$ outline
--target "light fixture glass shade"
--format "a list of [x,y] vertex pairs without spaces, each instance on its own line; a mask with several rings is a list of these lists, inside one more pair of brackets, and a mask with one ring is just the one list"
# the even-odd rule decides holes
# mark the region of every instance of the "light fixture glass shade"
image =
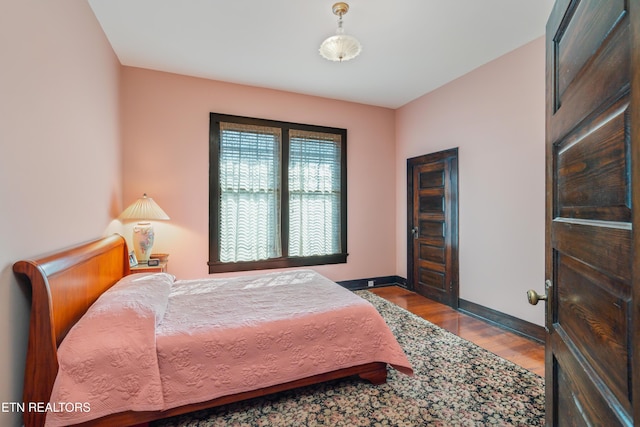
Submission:
[[335,35],[328,38],[322,43],[319,49],[320,54],[326,59],[333,61],[346,61],[354,58],[359,55],[362,49],[360,42],[354,37],[345,34],[343,27],[343,16],[349,11],[349,5],[344,2],[337,2],[332,7],[333,14],[338,16],[338,27]]
[[354,58],[361,53],[362,47],[358,40],[352,36],[344,34],[337,34],[326,39],[321,45],[319,51],[324,58],[333,61],[346,61]]
[[150,220],[170,220],[169,216],[165,213],[153,199],[144,194],[142,198],[133,203],[120,214],[119,219],[124,220],[135,220],[139,221],[133,229],[133,246],[136,256],[137,261],[141,263],[147,263],[150,257],[154,242],[154,230]]

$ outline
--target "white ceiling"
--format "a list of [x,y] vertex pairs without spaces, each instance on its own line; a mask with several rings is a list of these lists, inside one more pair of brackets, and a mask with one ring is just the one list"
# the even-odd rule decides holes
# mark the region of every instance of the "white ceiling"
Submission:
[[323,39],[335,33],[338,18],[331,11],[332,0],[88,0],[95,14],[120,61],[124,65],[344,100],[392,108],[397,108],[498,57],[544,34],[545,26],[554,0],[349,0],[350,10],[344,17],[345,32],[358,38],[363,46],[362,54],[351,61],[336,63],[324,60],[317,51]]

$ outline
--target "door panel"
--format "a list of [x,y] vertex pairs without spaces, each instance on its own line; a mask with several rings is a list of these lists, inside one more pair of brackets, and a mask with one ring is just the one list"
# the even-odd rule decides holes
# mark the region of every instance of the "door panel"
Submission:
[[628,283],[631,272],[631,266],[629,262],[631,247],[631,229],[617,228],[612,228],[617,226],[624,227],[624,223],[614,223],[607,227],[605,223],[583,221],[564,218],[556,218],[552,226],[552,242],[557,252],[566,254],[582,261],[614,277],[618,277]]
[[[575,16],[567,22],[565,32],[558,39],[558,93],[562,96],[569,85],[574,82],[577,74],[591,58],[592,54],[598,49],[602,41],[620,18],[625,11],[623,0],[608,0],[604,2],[600,0],[580,1],[575,8]],[[584,30],[588,25],[589,31]]]
[[437,221],[419,219],[418,222],[419,227],[418,234],[419,239],[423,244],[432,246],[433,247],[443,249],[445,244],[443,220]]
[[[627,349],[628,335],[627,320],[630,296],[628,286],[570,257],[564,255],[559,257],[557,272],[558,281],[565,285],[558,290],[557,300],[558,322],[567,337],[600,377],[608,378],[611,390],[620,402],[630,410],[629,391],[627,380],[629,372],[627,361],[629,357]],[[615,306],[615,310],[608,309]]]
[[[554,61],[554,66],[547,78],[553,78],[548,104],[552,109],[554,122],[552,127],[547,127],[548,135],[552,140],[557,141],[571,131],[581,121],[601,107],[603,100],[614,98],[628,89],[629,79],[628,71],[620,73],[621,70],[629,70],[630,66],[629,48],[630,38],[627,12],[622,10],[614,28],[610,28],[607,38],[601,41],[602,45],[594,51],[589,59],[579,71],[578,78],[573,80],[564,92],[560,95],[555,85],[560,75],[559,62],[568,54],[560,55],[558,45],[571,34],[564,32],[564,26],[576,19],[584,21],[583,15],[567,13],[567,18],[574,17],[568,21],[557,22],[562,16],[551,16],[547,28],[547,62]],[[582,35],[592,32],[588,24],[583,22],[581,27]],[[618,1],[602,2],[596,0],[596,3],[605,6],[619,3]],[[578,38],[576,45],[581,48],[580,35],[572,34]],[[561,6],[568,1],[559,1],[555,4]],[[587,3],[572,1],[570,5]],[[566,108],[560,107],[568,103]]]
[[408,282],[410,287],[420,294],[457,308],[458,283],[457,250],[457,149],[408,159],[408,209],[409,213],[408,270]]
[[419,243],[419,249],[420,253],[419,255],[420,259],[431,262],[437,264],[444,265],[446,259],[445,256],[445,250],[443,247],[433,246],[427,244]]
[[547,305],[546,386],[547,396],[547,424],[555,426],[572,425],[633,425],[635,406],[632,392],[640,377],[634,370],[633,347],[637,345],[637,301],[633,289],[638,288],[634,270],[638,244],[633,232],[634,212],[632,208],[632,154],[639,141],[633,139],[634,125],[633,106],[639,104],[639,97],[635,95],[631,77],[637,71],[631,59],[638,43],[638,33],[631,30],[630,4],[638,5],[638,1],[561,0],[556,2],[547,26],[547,202],[546,273],[552,284]]
[[[420,186],[419,203],[419,211],[422,217],[442,221],[444,220],[444,194],[443,187],[437,188],[429,188]],[[421,184],[425,181],[421,178]]]
[[601,116],[596,118],[588,129],[581,129],[560,141],[557,148],[558,173],[557,177],[558,199],[558,208],[562,217],[587,218],[612,221],[630,221],[630,188],[628,180],[628,151],[624,128],[625,116],[628,111],[628,99],[616,103]]
[[420,179],[419,188],[425,188],[434,187],[432,188],[444,187],[445,179],[445,174],[443,169],[433,171],[426,171],[420,174]]
[[[566,357],[570,354],[570,350],[564,349],[558,353],[559,358],[557,375],[558,377],[559,389],[557,393],[559,410],[557,414],[557,421],[552,424],[548,423],[549,426],[608,426],[631,425],[620,420],[616,415],[617,411],[612,411],[608,401],[595,384],[595,376],[584,369],[582,365],[578,363],[574,359]],[[562,344],[558,342],[558,348],[562,350]]]

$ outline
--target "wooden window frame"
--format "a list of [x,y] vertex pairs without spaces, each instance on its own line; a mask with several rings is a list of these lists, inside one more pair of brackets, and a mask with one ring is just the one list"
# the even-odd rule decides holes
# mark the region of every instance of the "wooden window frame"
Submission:
[[[287,122],[215,113],[210,113],[209,142],[210,152],[209,185],[209,273],[215,273],[297,267],[331,264],[346,263],[348,254],[347,249],[347,130],[345,129]],[[269,127],[279,127],[282,131],[282,138],[280,196],[281,219],[280,223],[282,256],[263,260],[235,262],[219,262],[219,218],[220,178],[218,169],[220,141],[220,122],[235,123]],[[289,197],[288,174],[289,148],[289,129],[335,134],[339,134],[341,138],[340,191],[340,225],[341,253],[300,257],[289,257]]]

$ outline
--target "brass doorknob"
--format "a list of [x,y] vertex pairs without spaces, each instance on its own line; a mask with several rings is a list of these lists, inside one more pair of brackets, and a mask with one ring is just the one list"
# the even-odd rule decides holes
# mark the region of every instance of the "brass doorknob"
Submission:
[[528,301],[531,305],[535,305],[537,304],[539,300],[547,300],[547,295],[545,294],[540,295],[535,291],[531,289],[527,291],[527,295]]

